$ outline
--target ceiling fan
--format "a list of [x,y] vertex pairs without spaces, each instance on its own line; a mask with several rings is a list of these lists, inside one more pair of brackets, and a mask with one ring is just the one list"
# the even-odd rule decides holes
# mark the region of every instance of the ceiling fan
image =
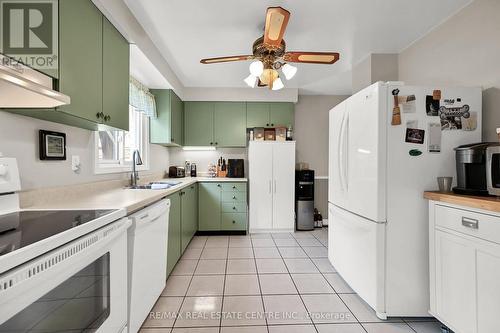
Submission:
[[239,61],[256,60],[250,64],[250,75],[244,80],[250,87],[261,86],[266,86],[273,90],[279,90],[285,86],[280,78],[278,70],[281,70],[287,80],[291,79],[297,73],[297,68],[288,63],[332,64],[339,60],[339,53],[331,52],[285,52],[286,44],[283,38],[290,16],[290,12],[280,7],[270,7],[267,9],[264,34],[253,43],[253,55],[230,56],[202,59],[200,62],[204,64],[208,64]]

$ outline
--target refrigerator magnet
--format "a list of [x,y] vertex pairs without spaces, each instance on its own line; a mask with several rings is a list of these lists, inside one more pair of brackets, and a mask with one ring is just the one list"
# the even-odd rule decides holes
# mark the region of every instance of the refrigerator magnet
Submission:
[[409,155],[414,157],[422,155],[422,151],[418,149],[412,149],[409,151]]
[[412,128],[407,128],[406,131],[406,135],[405,142],[409,143],[420,144],[424,144],[425,130]]
[[461,107],[449,107],[441,106],[439,109],[439,114],[441,122],[441,126],[442,130],[458,130],[462,129],[462,119],[467,119],[471,117],[470,109],[469,105],[464,105]]
[[429,135],[428,144],[428,151],[432,153],[440,153],[441,151],[441,139],[442,135],[441,128],[441,124],[439,123],[429,123],[428,128]]
[[467,131],[473,131],[477,129],[477,112],[470,112],[470,114],[468,118],[461,117],[463,118],[461,120],[462,124],[462,130]]
[[406,127],[409,128],[418,128],[418,119],[414,119],[412,120],[407,120],[406,123]]
[[441,98],[441,90],[434,90],[433,93],[433,99],[439,101]]
[[438,100],[434,100],[432,95],[427,95],[426,98],[426,110],[427,116],[439,116],[440,101]]

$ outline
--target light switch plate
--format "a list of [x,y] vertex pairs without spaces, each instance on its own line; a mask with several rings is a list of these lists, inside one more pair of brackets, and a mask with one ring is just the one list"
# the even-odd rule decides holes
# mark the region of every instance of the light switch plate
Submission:
[[78,173],[80,170],[81,165],[80,158],[78,155],[72,155],[72,166],[71,164],[72,170],[76,173]]

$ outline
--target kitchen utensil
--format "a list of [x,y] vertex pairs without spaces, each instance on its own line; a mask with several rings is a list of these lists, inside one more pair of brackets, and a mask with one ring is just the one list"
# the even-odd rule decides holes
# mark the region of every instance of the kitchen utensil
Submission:
[[438,187],[440,192],[447,193],[451,192],[453,177],[437,177]]

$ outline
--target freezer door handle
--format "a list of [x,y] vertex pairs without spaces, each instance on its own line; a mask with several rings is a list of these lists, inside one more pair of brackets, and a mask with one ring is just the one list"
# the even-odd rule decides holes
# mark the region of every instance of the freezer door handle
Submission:
[[339,157],[339,161],[338,159],[339,164],[340,178],[341,186],[343,191],[348,191],[347,176],[347,162],[348,158],[347,151],[348,147],[347,140],[347,128],[349,116],[348,115],[348,111],[346,110],[343,116],[341,126],[340,137],[339,144],[340,142]]
[[272,194],[272,180],[269,180],[268,184],[269,182],[269,193]]
[[275,179],[274,181],[274,192],[276,195],[277,188],[277,184]]

